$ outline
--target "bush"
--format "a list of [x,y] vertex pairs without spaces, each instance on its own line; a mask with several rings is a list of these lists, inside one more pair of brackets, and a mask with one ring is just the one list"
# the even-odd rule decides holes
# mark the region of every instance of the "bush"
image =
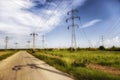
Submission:
[[32,49],[27,50],[28,53],[34,53],[36,52]]
[[112,51],[120,51],[120,48],[113,46],[109,49]]
[[75,60],[72,64],[72,66],[77,66],[75,67],[79,66],[82,67],[86,67],[86,65],[90,62],[86,59],[81,59],[83,60],[77,59],[79,60]]
[[77,49],[71,47],[67,49],[68,51],[73,52],[77,50]]
[[105,47],[103,46],[101,46],[97,49],[101,50],[105,50]]

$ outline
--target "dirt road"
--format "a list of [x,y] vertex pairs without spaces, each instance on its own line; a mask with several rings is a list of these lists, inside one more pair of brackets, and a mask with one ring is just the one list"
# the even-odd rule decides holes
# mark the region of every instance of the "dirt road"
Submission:
[[74,80],[71,78],[66,74],[60,71],[59,71],[45,63],[45,62],[42,61],[29,54],[25,51],[21,51],[8,58],[0,62],[0,80]]

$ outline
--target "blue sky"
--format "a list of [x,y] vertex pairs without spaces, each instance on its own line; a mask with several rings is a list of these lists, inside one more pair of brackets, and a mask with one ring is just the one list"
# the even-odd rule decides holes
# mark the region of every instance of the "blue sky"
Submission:
[[76,28],[76,32],[77,46],[82,47],[97,47],[102,44],[101,43],[101,37],[103,34],[104,38],[104,44],[106,47],[110,47],[114,45],[116,46],[120,46],[120,0],[1,0],[0,3],[0,37],[1,35],[0,41],[1,39],[0,47],[4,49],[4,40],[5,36],[9,36],[9,48],[13,48],[15,47],[14,43],[17,42],[20,44],[18,46],[22,48],[27,46],[27,45],[26,41],[30,40],[31,42],[31,47],[32,45],[32,38],[29,34],[35,31],[38,35],[39,34],[36,38],[36,47],[41,47],[41,35],[45,33],[45,46],[48,47],[61,47],[59,48],[66,47],[70,47],[71,43],[71,29],[69,30],[68,31],[67,26],[71,24],[70,22],[68,23],[65,22],[66,18],[71,17],[66,13],[71,10],[73,4],[73,8],[79,10],[79,13],[76,13],[75,16],[80,16],[80,21],[76,19],[75,23],[79,25],[79,28]]

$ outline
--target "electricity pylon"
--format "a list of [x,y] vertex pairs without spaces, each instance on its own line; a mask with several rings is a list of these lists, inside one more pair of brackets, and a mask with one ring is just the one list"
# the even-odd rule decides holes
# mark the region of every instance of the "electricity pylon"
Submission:
[[45,47],[45,35],[43,33],[42,38],[42,49],[46,48]]
[[7,35],[5,38],[5,49],[9,48],[8,47],[8,39],[9,39]]
[[73,13],[78,12],[78,10],[73,9],[67,13],[67,15],[71,15],[71,17],[67,19],[66,20],[67,23],[70,19],[72,21],[72,25],[69,25],[68,28],[68,30],[71,26],[72,28],[72,33],[71,37],[72,35],[71,39],[72,37],[71,42],[71,50],[76,49],[77,45],[76,47],[76,40],[75,27],[79,27],[79,25],[75,24],[75,19],[79,19],[80,21],[80,17],[78,16],[74,16],[75,14]]
[[101,46],[104,46],[104,36],[102,34],[101,39]]
[[18,47],[18,43],[16,41],[15,45],[15,49],[19,48]]
[[33,50],[35,50],[35,42],[36,36],[39,34],[33,33],[29,34],[32,36],[33,36]]
[[27,41],[28,45],[28,50],[30,47],[30,41]]

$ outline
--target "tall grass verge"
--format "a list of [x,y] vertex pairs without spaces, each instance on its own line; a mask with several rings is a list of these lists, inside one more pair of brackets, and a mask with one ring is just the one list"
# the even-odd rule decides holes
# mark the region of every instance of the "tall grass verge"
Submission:
[[[87,52],[88,51],[83,51],[71,53],[70,52],[65,50],[66,51],[53,50],[51,51],[40,51],[33,53],[31,53],[31,54],[40,59],[45,61],[46,62],[50,65],[54,66],[54,67],[71,75],[76,79],[74,80],[120,80],[120,77],[118,76],[113,75],[106,73],[103,72],[99,70],[94,70],[90,68],[87,68],[86,65],[90,63],[98,63],[101,64],[100,61],[105,59],[104,63],[105,61],[106,63],[108,57],[112,57],[108,55],[107,55],[106,51],[105,54],[100,54],[102,53],[98,51],[96,52],[97,51],[93,52],[93,51],[89,53],[89,51]],[[105,55],[107,58],[104,57]],[[101,59],[102,60],[98,60],[100,59]],[[100,58],[104,58],[102,59]]]
[[7,51],[6,54],[0,55],[0,60],[6,59],[8,57],[12,55],[18,51],[13,51],[15,50],[11,51]]

